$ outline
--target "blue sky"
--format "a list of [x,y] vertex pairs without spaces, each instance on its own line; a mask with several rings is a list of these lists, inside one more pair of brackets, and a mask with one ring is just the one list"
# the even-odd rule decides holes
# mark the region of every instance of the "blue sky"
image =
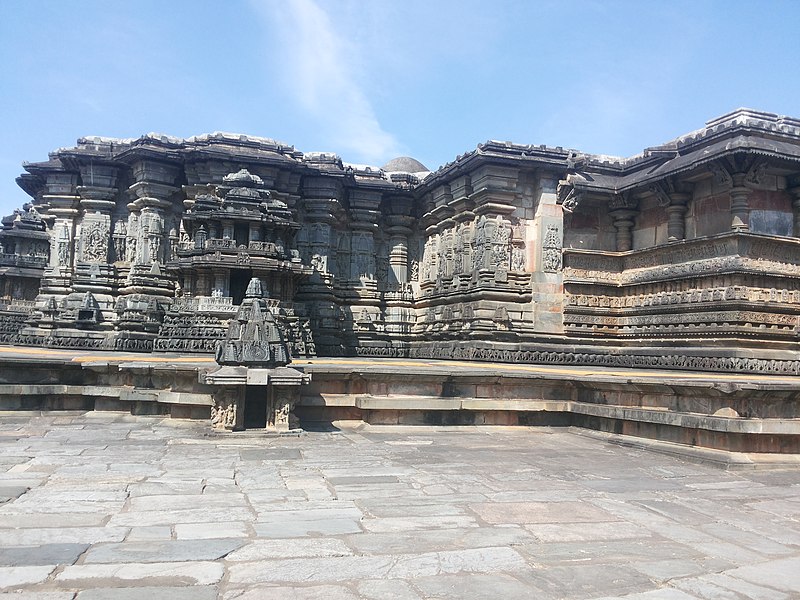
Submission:
[[702,126],[706,121],[741,106],[800,117],[800,1],[690,1],[404,0],[400,1],[248,0],[0,0],[0,212],[5,215],[28,199],[14,182],[23,161],[45,161],[48,152],[88,134],[131,138],[153,131],[184,137],[218,130],[272,137],[307,151],[335,151],[346,161],[379,165],[398,155],[412,155],[433,170],[488,139],[571,147],[587,152],[628,156]]

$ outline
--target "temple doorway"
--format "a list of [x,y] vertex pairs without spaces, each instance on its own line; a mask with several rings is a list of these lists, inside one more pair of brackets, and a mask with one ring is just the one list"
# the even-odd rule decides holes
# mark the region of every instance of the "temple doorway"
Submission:
[[244,421],[243,425],[245,429],[263,429],[267,427],[267,418],[268,386],[263,386],[247,385],[245,388]]
[[252,271],[248,269],[246,270],[236,269],[238,270],[232,270],[230,276],[230,294],[233,299],[233,303],[238,306],[242,301],[244,299],[248,284],[252,276]]

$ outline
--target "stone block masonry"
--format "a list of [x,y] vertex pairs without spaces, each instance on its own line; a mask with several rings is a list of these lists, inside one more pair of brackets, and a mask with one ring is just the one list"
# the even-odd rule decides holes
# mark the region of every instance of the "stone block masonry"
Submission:
[[489,141],[433,172],[409,157],[392,160],[381,168],[347,164],[335,153],[306,153],[268,138],[220,133],[182,139],[152,134],[137,139],[81,138],[75,147],[56,150],[46,162],[26,163],[18,182],[31,201],[3,221],[0,236],[0,342],[54,348],[213,354],[244,299],[249,280],[258,279],[275,307],[290,353],[296,359],[324,356],[443,359],[765,374],[800,375],[800,120],[742,108],[709,122],[699,130],[626,159],[585,154],[575,150]]
[[0,593],[10,597],[90,600],[152,597],[185,600],[280,598],[368,600],[378,598],[508,598],[554,600],[560,598],[694,599],[717,597],[788,599],[800,595],[800,538],[795,491],[800,481],[796,470],[730,471],[554,429],[460,427],[451,429],[359,427],[286,438],[209,437],[202,423],[104,413],[5,416],[0,423]]

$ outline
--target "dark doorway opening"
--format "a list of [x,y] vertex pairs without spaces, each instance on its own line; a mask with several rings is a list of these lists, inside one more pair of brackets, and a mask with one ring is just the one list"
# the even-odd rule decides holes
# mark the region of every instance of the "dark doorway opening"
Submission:
[[247,287],[252,275],[251,270],[232,270],[230,276],[230,294],[233,299],[234,304],[239,305],[244,298]]
[[258,386],[248,385],[245,389],[244,424],[244,429],[264,429],[267,425],[267,412],[268,390],[268,386]]
[[247,247],[249,240],[249,227],[247,223],[243,224],[234,224],[234,236],[237,247],[239,246],[243,246]]

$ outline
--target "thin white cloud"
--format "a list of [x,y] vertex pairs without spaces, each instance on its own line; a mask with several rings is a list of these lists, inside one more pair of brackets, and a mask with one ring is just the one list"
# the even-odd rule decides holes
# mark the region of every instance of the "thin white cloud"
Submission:
[[366,88],[358,76],[358,70],[368,49],[360,47],[335,26],[327,12],[313,0],[288,0],[280,2],[265,0],[250,0],[268,31],[277,33],[282,39],[280,45],[271,40],[267,51],[279,53],[276,57],[289,92],[320,129],[320,139],[327,143],[334,143],[340,152],[361,162],[377,164],[399,154],[400,145],[394,136],[382,128],[371,103]]

